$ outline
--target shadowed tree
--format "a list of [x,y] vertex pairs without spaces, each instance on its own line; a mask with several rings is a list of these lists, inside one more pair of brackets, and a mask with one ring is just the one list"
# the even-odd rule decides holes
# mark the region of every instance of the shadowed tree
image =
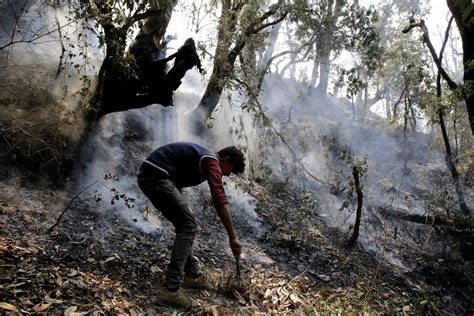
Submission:
[[461,36],[463,49],[463,57],[464,73],[463,77],[464,85],[462,95],[466,103],[471,130],[472,134],[474,134],[474,2],[471,0],[447,0],[447,4],[450,10],[453,15],[459,30]]
[[[414,28],[419,27],[422,31],[424,43],[427,45],[433,60],[437,66],[436,95],[439,100],[442,96],[441,77],[445,80],[450,90],[457,91],[458,86],[451,78],[442,65],[442,60],[445,47],[449,36],[449,32],[453,18],[451,18],[448,24],[442,47],[439,54],[437,54],[434,48],[429,35],[428,29],[423,19],[417,21],[412,17],[410,20],[410,25],[401,32],[408,33]],[[438,118],[441,129],[446,152],[446,163],[452,177],[459,203],[462,214],[470,215],[470,211],[465,201],[460,178],[453,157],[445,122],[443,109],[440,107],[438,110]]]
[[132,65],[134,61],[126,53],[126,41],[133,31],[132,27],[136,26],[139,22],[143,23],[143,30],[149,35],[150,41],[159,42],[163,37],[171,17],[172,10],[177,1],[151,0],[144,1],[122,0],[89,0],[82,2],[82,6],[78,10],[81,16],[93,24],[94,29],[99,30],[99,39],[105,50],[105,57],[98,74],[98,81],[89,117],[92,122],[97,118],[108,113],[140,107],[147,105],[138,102],[134,99],[136,90]]

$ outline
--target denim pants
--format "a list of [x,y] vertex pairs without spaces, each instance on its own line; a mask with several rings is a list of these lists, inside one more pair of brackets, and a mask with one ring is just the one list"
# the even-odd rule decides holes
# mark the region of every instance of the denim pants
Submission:
[[198,230],[196,220],[183,195],[176,187],[172,181],[158,174],[142,170],[138,176],[138,185],[151,202],[155,208],[159,210],[163,215],[167,219],[174,225],[176,235],[169,264],[166,273],[165,285],[169,289],[177,289],[184,271],[187,276],[196,277],[200,275],[199,265],[197,260],[192,254],[192,248],[193,242]]

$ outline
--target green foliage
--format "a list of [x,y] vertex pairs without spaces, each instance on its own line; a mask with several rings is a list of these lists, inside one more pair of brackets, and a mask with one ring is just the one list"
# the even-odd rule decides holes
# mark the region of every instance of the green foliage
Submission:
[[[351,170],[355,170],[358,174],[358,175],[361,180],[366,174],[368,170],[368,160],[365,156],[363,160],[360,160],[355,157],[348,157],[346,161],[351,168]],[[346,197],[339,209],[341,211],[347,208],[352,204],[355,204],[354,201],[356,197],[355,193],[357,188],[356,189],[355,183],[353,177],[349,177],[348,184],[346,193]],[[362,181],[360,187],[361,191],[363,187]]]
[[[318,140],[322,145],[324,151],[322,155],[331,161],[339,161],[343,163],[340,169],[335,171],[335,177],[332,189],[333,194],[338,194],[345,192],[346,196],[339,210],[341,211],[347,208],[352,204],[354,204],[356,189],[352,173],[354,169],[358,172],[359,178],[362,180],[367,173],[368,169],[368,158],[359,159],[352,153],[350,149],[345,146],[343,140],[337,132],[325,134],[325,133],[319,135]],[[361,190],[363,186],[361,180]],[[348,183],[345,185],[342,183]]]
[[[333,58],[339,56],[342,51],[354,53],[356,65],[348,69],[344,66],[335,66],[338,71],[339,79],[336,84],[340,87],[347,87],[347,97],[352,96],[366,86],[368,80],[381,65],[383,50],[380,44],[380,38],[375,26],[378,21],[378,12],[372,8],[364,8],[356,2],[344,1],[336,1],[335,6],[331,9],[325,1],[296,1],[290,10],[289,20],[296,25],[296,38],[302,42],[314,40],[316,44],[314,51],[307,56],[312,59],[320,59],[326,49]],[[318,62],[325,62],[323,59]]]
[[[364,67],[369,77],[374,73],[376,69],[380,66],[383,49],[380,44],[380,38],[376,29],[376,25],[379,19],[377,11],[372,8],[367,9],[357,4],[351,4],[347,10],[342,11],[340,22],[337,26],[338,31],[342,48],[359,53],[361,57],[361,63]],[[347,36],[347,34],[351,34],[351,36]]]
[[362,71],[361,67],[354,67],[347,70],[343,68],[338,67],[338,79],[336,83],[336,87],[346,87],[346,97],[351,99],[360,91],[366,87],[367,83],[361,79],[361,71]]
[[[133,198],[122,192],[118,189],[114,187],[110,188],[108,188],[105,184],[101,183],[110,191],[111,194],[110,199],[110,204],[114,206],[116,202],[123,201],[123,202],[129,209],[134,208],[134,206],[135,198]],[[117,175],[110,173],[106,174],[105,173],[104,180],[106,180],[112,182],[118,182],[121,180],[120,179]],[[103,200],[103,198],[102,193],[101,193],[97,190],[95,190],[94,194],[94,198],[97,203]]]
[[418,302],[420,306],[420,310],[425,314],[434,315],[442,315],[444,314],[440,309],[439,307],[440,303],[440,298],[429,294],[419,286],[417,285],[414,289],[417,293],[419,297]]

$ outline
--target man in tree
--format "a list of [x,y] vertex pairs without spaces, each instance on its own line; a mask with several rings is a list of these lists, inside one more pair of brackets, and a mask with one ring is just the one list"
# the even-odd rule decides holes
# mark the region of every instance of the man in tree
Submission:
[[[158,87],[158,90],[165,85],[166,71],[166,62],[171,59],[158,59],[155,57],[166,53],[166,46],[167,42],[163,40],[162,46],[158,47],[155,43],[153,36],[150,35],[141,31],[132,43],[129,49],[129,53],[133,55],[134,61],[134,67],[138,77],[138,88],[136,92],[141,95],[145,94],[147,95]],[[151,103],[155,100],[150,100],[147,102]]]
[[153,56],[157,54],[158,49],[151,35],[142,32],[137,35],[135,39],[130,46],[129,51],[133,56],[135,61],[135,68],[137,72],[140,79],[144,81],[150,80],[152,75],[148,68],[153,61],[154,61]]
[[[154,53],[161,51],[154,44],[150,37],[145,34],[140,34],[135,40],[130,49],[130,53],[133,54],[139,78],[150,98],[150,102],[157,102],[165,106],[173,105],[172,98],[173,93],[182,83],[181,79],[185,76],[186,72],[196,66],[201,74],[203,73],[199,56],[197,54],[194,39],[188,38],[183,45],[179,48],[177,52],[163,59],[153,59]],[[175,59],[173,67],[165,75],[166,63],[173,59]]]
[[199,144],[188,142],[178,142],[165,145],[153,151],[145,160],[141,167],[138,177],[139,187],[157,209],[174,225],[176,234],[170,261],[166,273],[165,285],[158,295],[159,303],[187,309],[196,305],[188,294],[180,288],[180,282],[184,272],[183,285],[189,287],[196,288],[213,289],[213,287],[200,271],[197,260],[192,254],[192,246],[197,230],[196,220],[181,192],[180,188],[198,185],[207,180],[209,185],[215,209],[227,232],[231,249],[234,256],[238,257],[241,253],[241,245],[235,234],[227,198],[222,183],[222,176],[228,176],[232,173],[237,174],[242,173],[245,168],[244,154],[234,146],[224,148],[216,153],[210,149]]
[[203,71],[200,59],[196,52],[195,42],[192,38],[188,38],[185,42],[182,47],[180,47],[176,53],[168,57],[167,60],[170,60],[171,58],[175,58],[175,61],[173,67],[167,74],[167,80],[172,90],[174,91],[181,85],[181,80],[184,76],[187,71],[196,66],[202,75]]
[[154,93],[162,94],[162,98],[160,100],[162,105],[166,106],[173,105],[172,100],[173,91],[175,91],[182,83],[181,79],[185,76],[186,72],[196,66],[201,74],[204,72],[201,66],[201,62],[196,50],[195,42],[192,38],[188,38],[183,45],[179,48],[177,52],[164,59],[165,62],[175,59],[173,67],[167,72],[165,80],[165,87],[160,91],[155,91]]

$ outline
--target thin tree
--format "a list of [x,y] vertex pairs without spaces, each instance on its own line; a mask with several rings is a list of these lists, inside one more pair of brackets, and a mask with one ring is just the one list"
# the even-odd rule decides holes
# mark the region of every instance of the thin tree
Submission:
[[360,225],[362,214],[363,199],[363,195],[362,186],[360,182],[360,176],[362,173],[360,169],[357,165],[354,165],[352,169],[352,174],[353,174],[355,190],[356,190],[357,200],[356,217],[354,225],[353,232],[347,243],[350,246],[354,245],[358,238]]
[[[406,33],[410,32],[413,28],[418,27],[422,30],[424,43],[428,46],[429,50],[438,70],[436,88],[437,94],[437,98],[441,99],[442,95],[441,80],[441,76],[447,82],[448,86],[451,90],[457,90],[458,86],[450,77],[442,66],[442,58],[449,34],[453,18],[451,18],[448,24],[442,47],[438,56],[433,46],[424,20],[416,21],[412,17],[410,21],[410,25],[401,32]],[[438,112],[438,116],[446,152],[446,163],[453,180],[461,211],[463,214],[470,215],[470,211],[465,201],[460,179],[454,160],[444,118],[443,108],[439,107]]]

